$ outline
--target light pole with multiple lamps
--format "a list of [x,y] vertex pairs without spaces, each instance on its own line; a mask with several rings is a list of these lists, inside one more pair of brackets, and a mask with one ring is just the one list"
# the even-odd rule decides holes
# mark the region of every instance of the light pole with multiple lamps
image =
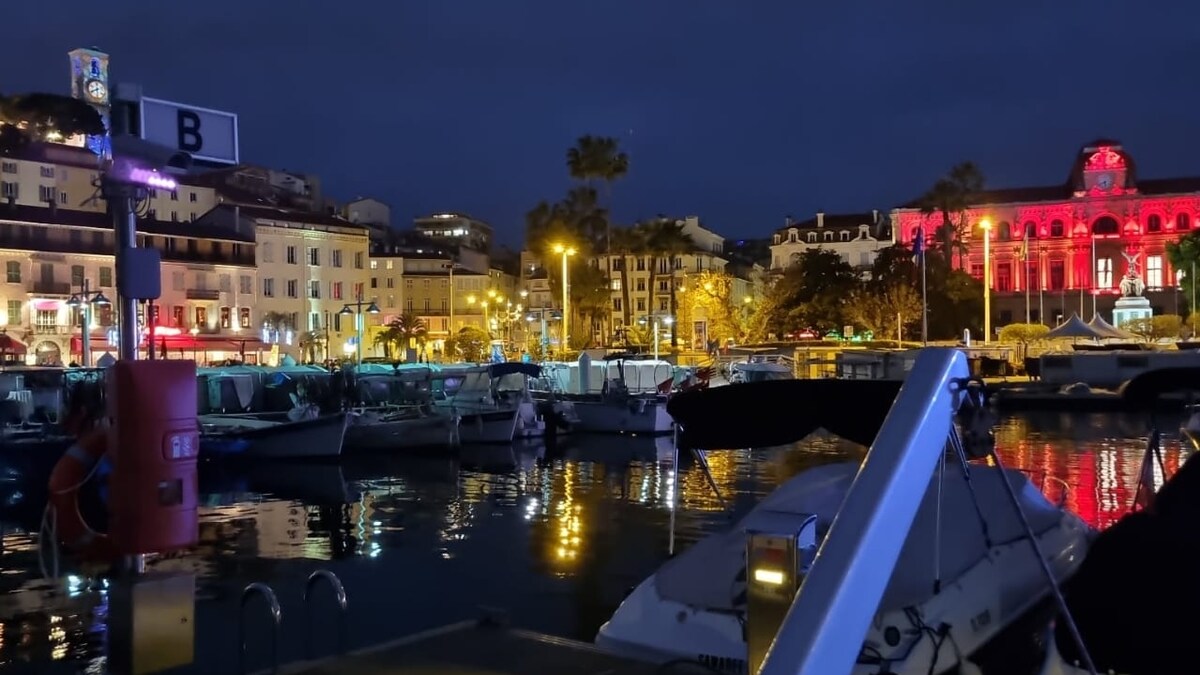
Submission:
[[568,258],[577,252],[575,248],[561,243],[556,243],[551,247],[554,252],[561,255],[562,275],[562,349],[565,353],[569,348],[569,281]]
[[659,344],[659,336],[662,324],[669,326],[674,323],[674,318],[668,315],[662,315],[656,314],[649,317],[643,317],[638,320],[639,324],[644,325],[648,323],[652,323],[654,332],[653,339],[654,359],[658,360],[660,355]]
[[984,242],[983,253],[983,291],[984,309],[983,340],[985,345],[990,343],[991,323],[990,311],[991,293],[990,246],[990,240],[992,225],[990,219],[984,218],[979,224],[983,231]]
[[86,367],[91,367],[91,355],[90,336],[93,306],[106,306],[111,305],[111,301],[100,291],[92,291],[88,280],[85,278],[80,285],[80,292],[72,294],[67,302],[67,306],[79,310],[81,314],[81,366]]
[[364,302],[361,293],[359,293],[355,302],[345,304],[338,314],[344,316],[355,316],[357,364],[361,364],[363,358],[364,314],[376,314],[380,313],[380,309],[374,301],[368,302]]

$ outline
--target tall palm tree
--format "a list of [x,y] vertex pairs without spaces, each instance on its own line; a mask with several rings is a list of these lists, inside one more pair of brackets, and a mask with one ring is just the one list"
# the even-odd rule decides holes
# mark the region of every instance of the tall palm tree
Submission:
[[[676,257],[696,251],[697,243],[685,232],[683,223],[672,218],[660,217],[642,224],[647,249],[651,256],[649,301],[651,313],[656,312],[655,303],[656,280],[660,259],[665,259],[667,272],[670,277],[669,291],[670,295],[669,312],[673,318],[676,313],[676,288],[677,284],[674,261]],[[671,344],[673,349],[677,336],[677,322],[671,321]]]
[[375,343],[384,345],[385,353],[389,359],[393,359],[394,349],[398,347],[399,351],[403,351],[409,348],[413,339],[420,340],[427,332],[427,327],[423,319],[411,312],[404,312],[388,323],[384,329],[377,334]]
[[942,223],[933,234],[948,267],[952,266],[955,253],[958,254],[959,268],[963,268],[964,258],[968,248],[966,242],[970,235],[969,225],[966,221],[966,212],[976,194],[983,190],[985,176],[973,162],[964,162],[954,166],[946,175],[938,179],[926,194],[919,201],[924,215],[942,214]]
[[643,250],[645,242],[642,231],[635,227],[633,228],[618,228],[613,234],[611,241],[611,253],[603,258],[612,261],[618,261],[617,268],[619,275],[622,303],[622,316],[623,326],[628,327],[631,323],[631,314],[628,271],[630,256],[635,255]]
[[[567,151],[566,160],[571,177],[584,182],[590,187],[594,187],[596,181],[604,182],[605,190],[605,203],[611,208],[611,187],[613,182],[627,174],[629,166],[629,156],[620,150],[617,139],[610,137],[602,137],[586,135],[577,140],[576,145]],[[605,253],[611,252],[611,223],[605,228]]]

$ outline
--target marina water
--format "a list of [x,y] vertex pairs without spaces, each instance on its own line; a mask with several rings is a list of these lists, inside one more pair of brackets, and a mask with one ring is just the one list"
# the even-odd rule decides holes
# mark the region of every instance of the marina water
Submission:
[[[151,571],[192,572],[197,576],[196,657],[193,673],[236,673],[241,590],[258,580],[273,586],[283,608],[281,661],[334,652],[340,640],[336,607],[329,588],[317,588],[310,615],[301,601],[310,572],[328,568],[342,579],[350,598],[343,639],[350,649],[480,615],[480,607],[501,608],[520,627],[590,641],[629,590],[666,560],[673,532],[677,549],[726,526],[781,482],[813,465],[861,457],[864,449],[830,437],[813,437],[786,449],[712,451],[707,458],[723,504],[694,461],[682,460],[678,476],[679,500],[672,518],[670,493],[675,487],[670,439],[577,436],[548,449],[540,445],[465,448],[451,456],[345,458],[340,464],[276,463],[242,467],[206,465],[202,468],[200,546],[188,554],[151,562]],[[100,672],[103,663],[107,594],[103,584],[90,585],[68,559],[61,560],[57,584],[43,578],[54,566],[39,552],[37,534],[45,480],[38,462],[23,458],[8,465],[7,506],[0,556],[0,672]],[[1104,528],[1129,510],[1151,422],[1144,416],[1027,414],[1002,419],[996,430],[998,453],[1008,465],[1026,470],[1053,501],[1065,496],[1067,506],[1091,523]],[[270,666],[270,622],[259,598],[246,608],[250,671]],[[1164,432],[1164,462],[1169,474],[1191,450],[1178,436],[1179,418],[1153,420]]]

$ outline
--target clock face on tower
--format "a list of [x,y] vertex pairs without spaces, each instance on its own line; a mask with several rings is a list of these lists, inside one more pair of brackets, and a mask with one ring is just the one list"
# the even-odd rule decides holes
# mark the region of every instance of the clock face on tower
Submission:
[[85,91],[89,100],[94,103],[106,104],[108,99],[108,92],[105,83],[96,79],[90,79],[85,84]]
[[1107,191],[1113,187],[1114,180],[1112,174],[1108,173],[1103,173],[1097,177],[1096,185],[1099,189]]

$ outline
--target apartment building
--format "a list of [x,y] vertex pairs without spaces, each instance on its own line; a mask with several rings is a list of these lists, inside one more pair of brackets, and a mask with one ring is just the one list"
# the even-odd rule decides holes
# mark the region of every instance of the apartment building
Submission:
[[[222,230],[251,234],[256,243],[254,260],[257,266],[256,326],[269,343],[279,344],[279,351],[299,360],[338,358],[354,351],[361,320],[364,338],[373,320],[364,312],[370,303],[379,301],[379,295],[367,288],[369,239],[367,229],[338,217],[278,207],[240,205],[224,202],[201,220]],[[369,354],[371,346],[364,341],[364,351]],[[341,314],[348,307],[350,315]]]
[[821,249],[836,253],[862,275],[867,275],[880,251],[893,245],[894,241],[887,216],[877,211],[851,214],[827,214],[819,212],[813,218],[802,221],[794,221],[790,216],[786,219],[784,227],[774,233],[771,244],[771,270],[780,271],[796,263],[806,250]]

